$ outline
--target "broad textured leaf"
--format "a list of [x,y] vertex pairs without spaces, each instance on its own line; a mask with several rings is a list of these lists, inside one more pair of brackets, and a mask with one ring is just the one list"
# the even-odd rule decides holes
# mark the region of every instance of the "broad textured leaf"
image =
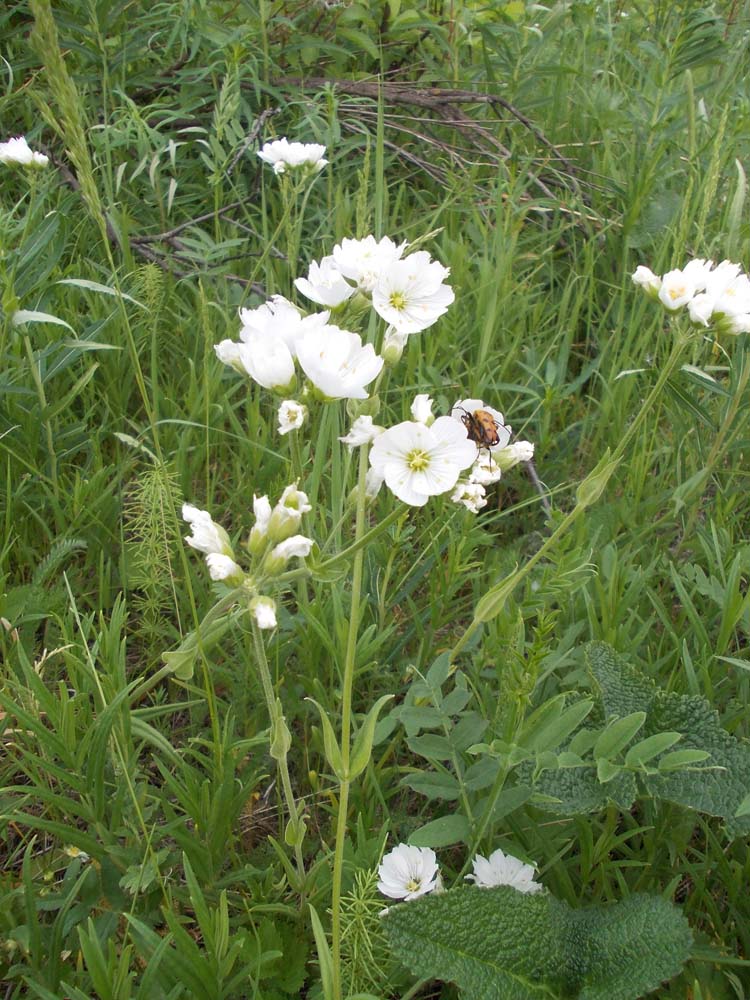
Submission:
[[693,937],[681,911],[659,896],[635,895],[618,904],[575,910],[547,893],[527,895],[505,886],[492,889],[468,887],[391,907],[383,922],[394,953],[414,975],[457,983],[465,1000],[637,1000],[677,974],[689,955]]
[[736,816],[741,804],[750,791],[750,744],[733,737],[721,725],[718,713],[701,697],[664,692],[605,643],[588,644],[587,653],[589,668],[600,691],[607,718],[645,710],[647,719],[642,731],[643,738],[665,732],[681,732],[680,750],[702,750],[711,754],[704,765],[694,769],[644,776],[639,779],[648,794],[724,819],[729,836],[739,836],[750,832],[750,815]]
[[[629,809],[637,796],[637,785],[632,773],[622,772],[605,785],[600,783],[594,766],[564,769],[544,771],[533,784],[535,792],[556,800],[554,803],[540,803],[541,808],[560,814],[575,815],[597,811],[613,801],[622,810]],[[519,778],[529,781],[533,768],[524,764],[518,771]]]

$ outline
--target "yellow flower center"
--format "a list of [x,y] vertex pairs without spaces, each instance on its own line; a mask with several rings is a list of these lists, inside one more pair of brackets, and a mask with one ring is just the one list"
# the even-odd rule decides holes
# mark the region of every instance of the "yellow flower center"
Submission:
[[668,290],[669,296],[673,301],[680,297],[684,296],[686,292],[686,289],[684,285],[680,286],[674,286]]
[[427,469],[430,463],[430,457],[429,453],[421,449],[415,449],[406,455],[406,462],[410,470],[414,472],[421,472]]
[[407,303],[405,295],[399,291],[395,291],[390,294],[389,303],[395,310],[401,311],[405,309]]
[[415,877],[411,877],[406,884],[406,887],[410,893],[416,891],[421,887],[421,880]]

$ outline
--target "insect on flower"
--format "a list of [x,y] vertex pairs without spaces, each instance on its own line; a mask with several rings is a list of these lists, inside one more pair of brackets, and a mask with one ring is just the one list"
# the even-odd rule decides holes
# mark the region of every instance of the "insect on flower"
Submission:
[[467,437],[481,448],[492,448],[500,443],[500,431],[502,426],[491,413],[484,409],[477,409],[472,412],[464,411],[460,418],[467,430]]

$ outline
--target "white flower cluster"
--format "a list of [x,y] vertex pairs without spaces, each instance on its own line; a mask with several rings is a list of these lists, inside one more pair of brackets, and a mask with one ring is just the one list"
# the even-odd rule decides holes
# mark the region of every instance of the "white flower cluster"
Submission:
[[[443,887],[435,853],[432,849],[410,846],[402,843],[393,849],[383,858],[378,870],[379,879],[378,888],[381,893],[389,898],[409,901],[432,891],[441,891]],[[507,885],[524,894],[532,894],[542,890],[543,886],[534,880],[535,867],[497,849],[487,859],[478,854],[473,860],[473,873],[465,877],[480,887],[486,888]]]
[[[535,446],[526,440],[510,444],[511,428],[505,424],[502,413],[476,399],[461,400],[452,407],[450,416],[435,418],[432,412],[432,401],[427,394],[419,394],[410,408],[414,421],[405,421],[387,429],[374,425],[371,417],[358,417],[347,436],[340,439],[351,447],[372,444],[369,458],[371,469],[367,495],[374,495],[384,481],[395,497],[412,506],[423,506],[431,497],[453,490],[452,499],[476,513],[486,505],[485,487],[501,479],[502,473],[522,461],[529,461],[533,456]],[[478,412],[488,422],[492,436],[485,444],[471,436],[471,426]],[[460,474],[470,466],[471,470],[464,480]]]
[[283,571],[291,558],[306,558],[312,549],[313,541],[297,532],[303,515],[312,509],[306,494],[292,484],[285,489],[276,505],[272,507],[267,496],[254,497],[255,524],[251,530],[246,547],[254,561],[253,573],[249,576],[235,560],[233,548],[225,530],[214,522],[209,513],[186,503],[182,508],[183,519],[190,525],[192,534],[185,539],[189,545],[204,554],[211,578],[233,587],[245,586],[252,597],[250,608],[260,629],[272,629],[276,627],[276,607],[273,599],[258,593],[258,587]]
[[713,325],[721,332],[735,334],[750,332],[750,279],[742,270],[741,265],[725,260],[716,265],[712,260],[694,259],[681,269],[673,269],[660,277],[643,265],[639,266],[632,276],[632,281],[653,298],[657,298],[670,312],[675,312],[686,306],[691,322],[706,327]]
[[402,346],[406,336],[425,330],[445,313],[455,297],[452,289],[443,282],[451,272],[423,250],[403,257],[407,243],[396,244],[387,236],[377,240],[372,234],[362,239],[344,239],[333,248],[333,253],[320,261],[311,263],[307,278],[297,278],[294,285],[306,297],[315,303],[333,308],[341,305],[357,292],[370,297],[374,310],[392,327],[388,340],[397,347]]
[[258,154],[260,159],[272,166],[275,174],[280,175],[288,173],[318,173],[328,162],[324,157],[326,150],[325,145],[290,142],[284,137],[264,144]]
[[0,143],[0,164],[11,166],[28,166],[41,169],[48,165],[49,160],[46,155],[31,150],[25,137],[19,136]]
[[[295,360],[313,385],[325,399],[367,399],[366,387],[383,368],[383,360],[370,344],[363,345],[359,335],[327,323],[331,313],[327,311],[303,317],[296,307],[282,296],[276,295],[256,309],[240,309],[241,328],[238,341],[224,340],[214,347],[220,361],[249,376],[261,386],[283,394],[291,393],[296,385]],[[287,428],[288,411],[283,420],[280,413],[280,426]],[[302,426],[297,413],[296,426]]]

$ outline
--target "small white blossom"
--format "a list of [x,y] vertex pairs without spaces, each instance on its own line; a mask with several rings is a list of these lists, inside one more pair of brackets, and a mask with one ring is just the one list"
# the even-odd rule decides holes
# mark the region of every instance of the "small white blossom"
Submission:
[[290,142],[285,138],[265,143],[257,155],[265,162],[272,166],[275,174],[283,174],[289,171],[295,172],[301,168],[307,171],[318,172],[329,162],[323,157],[326,151],[325,145]]
[[365,388],[379,373],[383,366],[383,358],[377,355],[371,344],[363,345],[359,335],[333,325],[329,325],[309,332],[297,343],[297,355],[300,365],[313,385],[328,399],[352,398],[365,399],[368,395]]
[[453,493],[451,498],[454,502],[463,504],[467,509],[473,513],[478,513],[480,509],[487,505],[484,486],[474,481],[459,481]]
[[513,856],[504,854],[502,850],[498,849],[492,853],[488,860],[478,854],[473,861],[474,873],[466,876],[468,880],[473,880],[477,886],[488,888],[503,885],[508,885],[525,894],[532,894],[542,890],[543,886],[533,880],[535,870],[532,865],[526,864]]
[[319,262],[311,261],[307,278],[297,278],[294,282],[296,288],[307,298],[316,303],[335,308],[350,298],[357,289],[347,282],[338,267],[333,256],[326,256]]
[[305,558],[309,555],[314,544],[312,540],[301,535],[294,535],[287,538],[276,545],[266,558],[264,566],[266,572],[272,575],[283,571],[289,559],[294,558]]
[[232,556],[232,547],[226,531],[214,522],[208,512],[199,509],[192,505],[184,503],[182,507],[182,518],[190,525],[192,534],[184,539],[193,548],[207,555],[213,553]]
[[387,897],[394,899],[412,900],[436,889],[439,872],[435,853],[432,849],[410,846],[402,843],[385,855],[378,869],[378,890]]
[[435,418],[432,412],[432,405],[433,401],[428,394],[418,394],[415,398],[411,406],[410,410],[413,420],[429,426],[434,422]]
[[[295,387],[295,370],[293,356],[284,339],[269,331],[253,331],[248,332],[237,353],[237,360],[246,374],[263,387],[284,394]],[[236,367],[236,362],[231,363]]]
[[502,470],[494,459],[492,454],[483,449],[473,466],[469,476],[470,481],[481,485],[485,487],[494,483],[500,480],[502,476]]
[[345,239],[333,248],[333,258],[340,273],[346,278],[357,283],[358,288],[367,293],[371,292],[385,270],[394,262],[400,259],[407,244],[396,245],[389,237],[383,237],[377,241],[373,235],[369,235],[363,239]]
[[384,432],[385,428],[374,424],[372,416],[366,415],[362,415],[354,421],[348,434],[339,438],[340,441],[348,445],[350,449],[359,446],[368,444],[372,441],[380,434]]
[[250,605],[250,610],[254,617],[259,628],[268,630],[276,628],[277,623],[275,602],[270,597],[261,596],[254,599]]
[[640,287],[655,299],[661,287],[662,279],[647,267],[639,264],[632,276],[633,283]]
[[25,137],[19,136],[0,143],[0,164],[11,166],[30,166],[38,168],[46,167],[49,161],[48,157],[41,153],[32,151]]
[[211,552],[206,555],[206,561],[211,579],[215,581],[226,581],[239,583],[244,577],[243,569],[229,556],[222,553],[215,552]]
[[408,340],[409,334],[400,332],[392,326],[388,326],[384,335],[382,347],[382,353],[385,363],[390,366],[397,364],[401,357],[405,346]]
[[382,272],[373,289],[372,295],[373,307],[380,316],[402,334],[411,334],[419,332],[434,324],[439,317],[445,313],[455,297],[452,289],[442,282],[451,272],[436,261],[432,261],[428,253],[424,251],[419,251],[403,259],[394,261]]
[[523,440],[508,445],[504,448],[493,451],[492,456],[496,464],[503,472],[507,471],[522,462],[527,462],[533,460],[534,450],[534,443]]
[[228,339],[227,338],[214,346],[214,350],[219,360],[224,364],[233,368],[240,374],[248,374],[242,359],[242,351],[243,345]]
[[709,295],[704,292],[695,295],[688,304],[688,311],[691,321],[699,325],[708,327],[714,308],[714,304],[715,300]]
[[372,468],[367,471],[365,486],[365,496],[369,499],[374,499],[379,492],[384,481],[384,476],[379,472]]
[[272,513],[272,509],[268,496],[264,495],[260,497],[254,496],[253,501],[253,506],[255,518],[255,523],[250,532],[248,543],[249,552],[254,555],[259,555],[265,547]]
[[312,508],[305,493],[297,489],[296,484],[290,484],[283,492],[281,497],[273,510],[267,526],[267,533],[272,542],[280,542],[288,538],[296,532],[301,522],[303,514],[309,512]]
[[284,400],[280,405],[278,412],[279,431],[282,436],[294,430],[300,429],[303,425],[307,416],[307,409],[304,405],[292,400]]
[[416,506],[423,506],[430,497],[453,489],[461,472],[472,464],[476,458],[476,447],[466,436],[464,429],[450,417],[440,417],[429,427],[417,422],[403,422],[388,429],[373,442],[369,457],[370,464],[377,474],[382,475],[390,490],[405,503]]

